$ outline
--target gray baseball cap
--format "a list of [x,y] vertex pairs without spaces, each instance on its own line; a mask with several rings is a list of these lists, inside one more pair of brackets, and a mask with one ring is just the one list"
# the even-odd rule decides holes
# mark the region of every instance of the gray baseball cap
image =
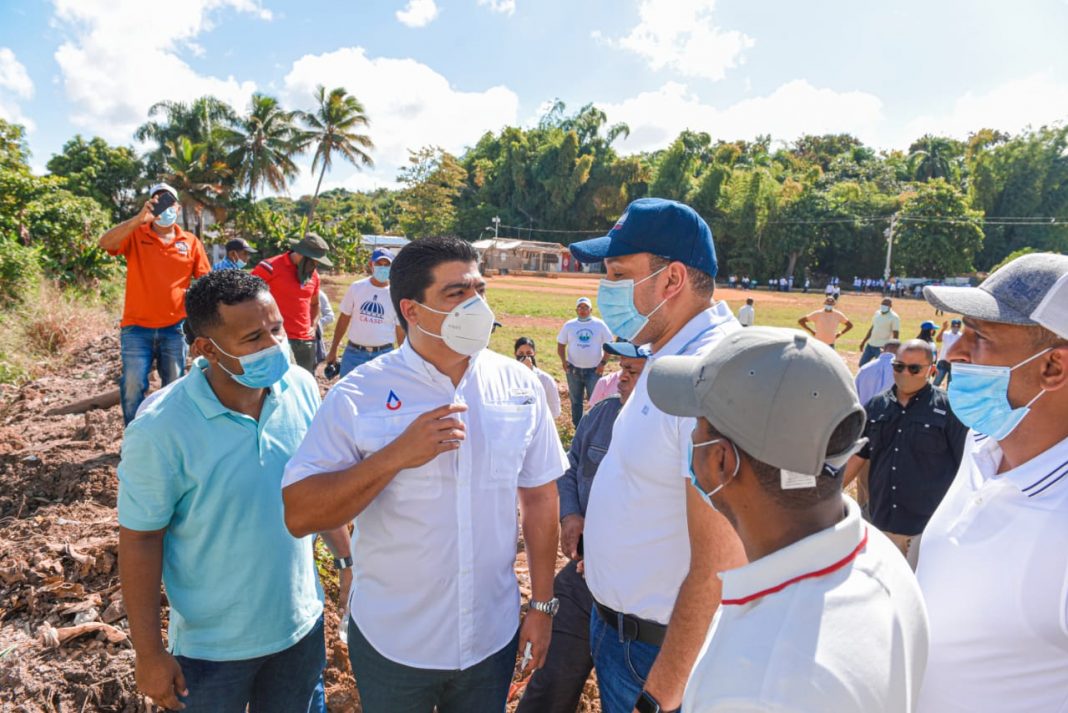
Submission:
[[924,298],[938,309],[985,321],[1028,326],[1035,326],[1040,323],[1034,319],[1034,313],[1048,293],[1062,276],[1068,273],[1068,256],[1051,253],[1032,253],[1015,259],[991,274],[977,287],[928,286],[924,288]]
[[682,417],[705,417],[716,430],[759,461],[794,473],[819,475],[828,461],[854,449],[866,423],[863,417],[856,419],[856,431],[847,449],[837,454],[827,454],[828,441],[841,422],[853,413],[863,414],[851,375],[842,358],[830,347],[799,331],[780,328],[752,327],[732,333],[702,356],[665,356],[653,361],[648,379],[648,392],[654,404],[664,412]]

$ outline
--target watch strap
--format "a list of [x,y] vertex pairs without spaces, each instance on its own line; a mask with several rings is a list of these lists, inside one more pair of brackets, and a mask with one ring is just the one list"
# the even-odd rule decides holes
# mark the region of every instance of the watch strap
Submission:
[[351,568],[353,564],[352,556],[342,558],[334,558],[333,562],[336,568],[340,570]]

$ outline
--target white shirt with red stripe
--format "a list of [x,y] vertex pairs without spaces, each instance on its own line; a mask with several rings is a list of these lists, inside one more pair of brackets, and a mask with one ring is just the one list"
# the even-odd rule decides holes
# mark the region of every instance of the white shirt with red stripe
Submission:
[[959,472],[922,535],[917,573],[931,619],[931,655],[919,709],[923,713],[971,713],[977,710],[1003,713],[1065,713],[1068,709],[1068,438],[1014,469],[998,473],[1003,454],[995,439],[973,433],[968,437]]
[[928,648],[928,623],[918,584],[901,553],[882,533],[863,522],[858,504],[843,495],[846,516],[839,523],[740,568],[721,573],[724,598],[684,691],[684,713],[770,712],[785,713],[904,713],[913,711],[923,680]]

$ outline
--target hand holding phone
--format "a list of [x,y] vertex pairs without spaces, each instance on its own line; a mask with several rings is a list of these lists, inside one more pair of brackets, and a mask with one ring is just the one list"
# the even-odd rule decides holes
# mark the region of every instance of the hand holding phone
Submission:
[[156,195],[152,210],[154,216],[158,217],[168,208],[172,206],[177,202],[175,198],[169,191],[161,191]]

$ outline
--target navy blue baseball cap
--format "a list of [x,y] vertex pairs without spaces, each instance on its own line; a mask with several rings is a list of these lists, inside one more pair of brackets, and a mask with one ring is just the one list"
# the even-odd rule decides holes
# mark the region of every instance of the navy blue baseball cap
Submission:
[[632,202],[607,235],[571,244],[569,248],[574,258],[583,263],[596,263],[604,259],[646,252],[685,264],[713,277],[717,275],[718,267],[712,232],[705,220],[689,206],[675,201],[657,198],[642,198]]
[[636,358],[647,358],[651,355],[651,351],[648,347],[636,345],[627,341],[616,341],[603,343],[603,352],[621,357]]
[[378,248],[373,251],[371,257],[371,262],[373,263],[383,258],[388,259],[391,263],[395,258],[394,253],[388,249],[384,248]]

